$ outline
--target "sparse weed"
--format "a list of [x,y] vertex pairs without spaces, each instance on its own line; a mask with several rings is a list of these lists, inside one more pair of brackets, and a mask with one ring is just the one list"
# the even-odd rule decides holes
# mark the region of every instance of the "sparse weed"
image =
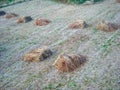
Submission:
[[55,84],[57,83],[51,84],[52,83],[49,84],[42,89],[45,90],[61,90],[58,88],[64,86],[64,84],[63,83],[59,83]]
[[32,82],[32,81],[41,77],[41,75],[40,77],[38,73],[38,75],[34,75],[30,73],[29,73],[28,77],[25,81],[24,83],[26,87],[27,86]]
[[75,81],[71,81],[68,85],[68,87],[75,88],[77,86]]
[[0,46],[0,52],[3,52],[7,50],[5,46]]
[[[118,33],[116,34],[115,34],[102,45],[101,46],[100,48],[102,49],[104,53],[102,53],[102,57],[104,57],[108,55],[108,53],[110,53],[112,51],[110,47],[114,44],[114,40],[115,40],[118,35],[119,37],[119,33]],[[118,45],[118,44],[119,43],[115,44]]]
[[95,28],[94,27],[93,32],[94,34],[98,32],[99,31]]

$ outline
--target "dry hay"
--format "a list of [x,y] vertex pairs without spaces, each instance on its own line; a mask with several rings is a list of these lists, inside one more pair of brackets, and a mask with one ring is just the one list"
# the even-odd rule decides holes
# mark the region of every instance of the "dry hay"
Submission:
[[7,13],[5,17],[6,18],[8,19],[13,18],[19,16],[17,14],[13,13]]
[[100,21],[96,27],[96,29],[108,32],[110,32],[114,31],[118,29],[118,25],[114,23],[112,23],[105,21],[101,21],[101,23]]
[[49,24],[51,21],[47,19],[36,19],[35,21],[35,25],[39,26],[43,26]]
[[0,11],[0,16],[2,16],[6,14],[6,12],[4,11]]
[[116,2],[120,3],[120,0],[116,0]]
[[87,60],[88,59],[84,56],[79,54],[64,54],[66,53],[59,55],[57,59],[53,64],[53,66],[55,66],[58,70],[60,72],[69,72],[73,71],[80,66],[82,66]]
[[82,29],[86,27],[87,25],[87,23],[85,21],[81,20],[74,22],[71,24],[69,26],[70,29],[80,29],[78,28]]
[[52,51],[47,47],[42,47],[31,51],[25,55],[23,56],[23,60],[26,61],[34,62],[38,62],[46,59],[52,55]]
[[31,16],[26,16],[24,17],[20,17],[17,21],[17,23],[26,23],[32,20]]

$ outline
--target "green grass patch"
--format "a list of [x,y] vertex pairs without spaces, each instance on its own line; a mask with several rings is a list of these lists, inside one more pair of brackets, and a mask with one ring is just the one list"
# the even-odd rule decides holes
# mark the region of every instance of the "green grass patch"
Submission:
[[68,87],[73,88],[75,88],[77,86],[75,81],[71,81],[68,85]]
[[7,50],[5,46],[0,46],[0,52],[3,52]]
[[94,34],[98,32],[99,31],[95,28],[94,27],[93,32]]
[[108,56],[107,55],[111,52],[112,52],[111,46],[112,48],[113,44],[115,47],[115,45],[118,46],[119,44],[120,43],[115,43],[114,45],[114,40],[119,36],[119,33],[117,33],[115,34],[102,45],[99,47],[103,50],[102,57]]
[[62,90],[58,88],[60,88],[61,87],[65,85],[62,83],[53,83],[55,84],[49,83],[48,85],[43,88],[43,90]]
[[16,0],[0,0],[0,5],[7,3],[14,2]]
[[41,78],[41,75],[37,74],[36,75],[31,73],[29,73],[27,78],[24,83],[25,87],[26,86],[30,85],[30,83],[37,79]]

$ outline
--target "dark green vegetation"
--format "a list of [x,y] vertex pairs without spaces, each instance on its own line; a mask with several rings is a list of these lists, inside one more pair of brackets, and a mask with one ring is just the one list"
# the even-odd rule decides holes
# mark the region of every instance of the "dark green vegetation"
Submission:
[[[92,1],[97,2],[102,1],[104,0],[53,0],[53,1],[67,3],[72,3],[81,4],[87,1]],[[9,5],[11,3],[18,2],[19,3],[24,1],[28,1],[26,0],[0,0],[0,7],[1,5],[5,4]],[[2,7],[3,7],[4,6],[2,6]]]
[[75,3],[79,4],[83,3],[87,1],[95,1],[93,2],[104,1],[102,0],[55,0],[53,1],[58,1],[66,3]]
[[1,8],[12,5],[20,3],[27,1],[32,1],[30,0],[0,0],[0,8]]
[[16,0],[0,0],[0,6],[2,4],[9,3],[14,1]]

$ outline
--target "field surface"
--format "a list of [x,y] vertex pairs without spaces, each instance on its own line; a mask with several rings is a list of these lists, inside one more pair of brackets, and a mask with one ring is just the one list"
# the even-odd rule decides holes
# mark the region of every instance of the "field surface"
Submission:
[[[91,5],[71,5],[53,2],[49,0],[32,0],[2,8],[0,10],[3,10],[7,12],[13,12],[22,16],[30,16],[34,19],[32,21],[27,23],[17,24],[16,23],[17,18],[10,19],[6,19],[4,16],[0,16],[0,90],[120,90],[120,29],[113,32],[106,32],[95,29],[97,23],[101,20],[106,20],[114,22],[120,24],[120,4],[115,2],[115,0],[105,0],[101,2]],[[79,68],[73,72],[69,73],[65,73],[59,74],[56,69],[52,64],[56,59],[59,54],[64,52],[73,53],[80,53],[87,56],[88,60],[86,64],[83,67]],[[46,60],[41,62],[35,63],[29,63],[23,61],[23,55],[33,49],[37,48],[42,46],[49,46],[54,52],[52,56]],[[75,21],[80,19],[85,20],[91,26],[84,29],[80,29],[72,30],[68,29],[68,25]],[[34,25],[35,18],[43,18],[50,19],[52,22],[48,25],[39,27]]]

